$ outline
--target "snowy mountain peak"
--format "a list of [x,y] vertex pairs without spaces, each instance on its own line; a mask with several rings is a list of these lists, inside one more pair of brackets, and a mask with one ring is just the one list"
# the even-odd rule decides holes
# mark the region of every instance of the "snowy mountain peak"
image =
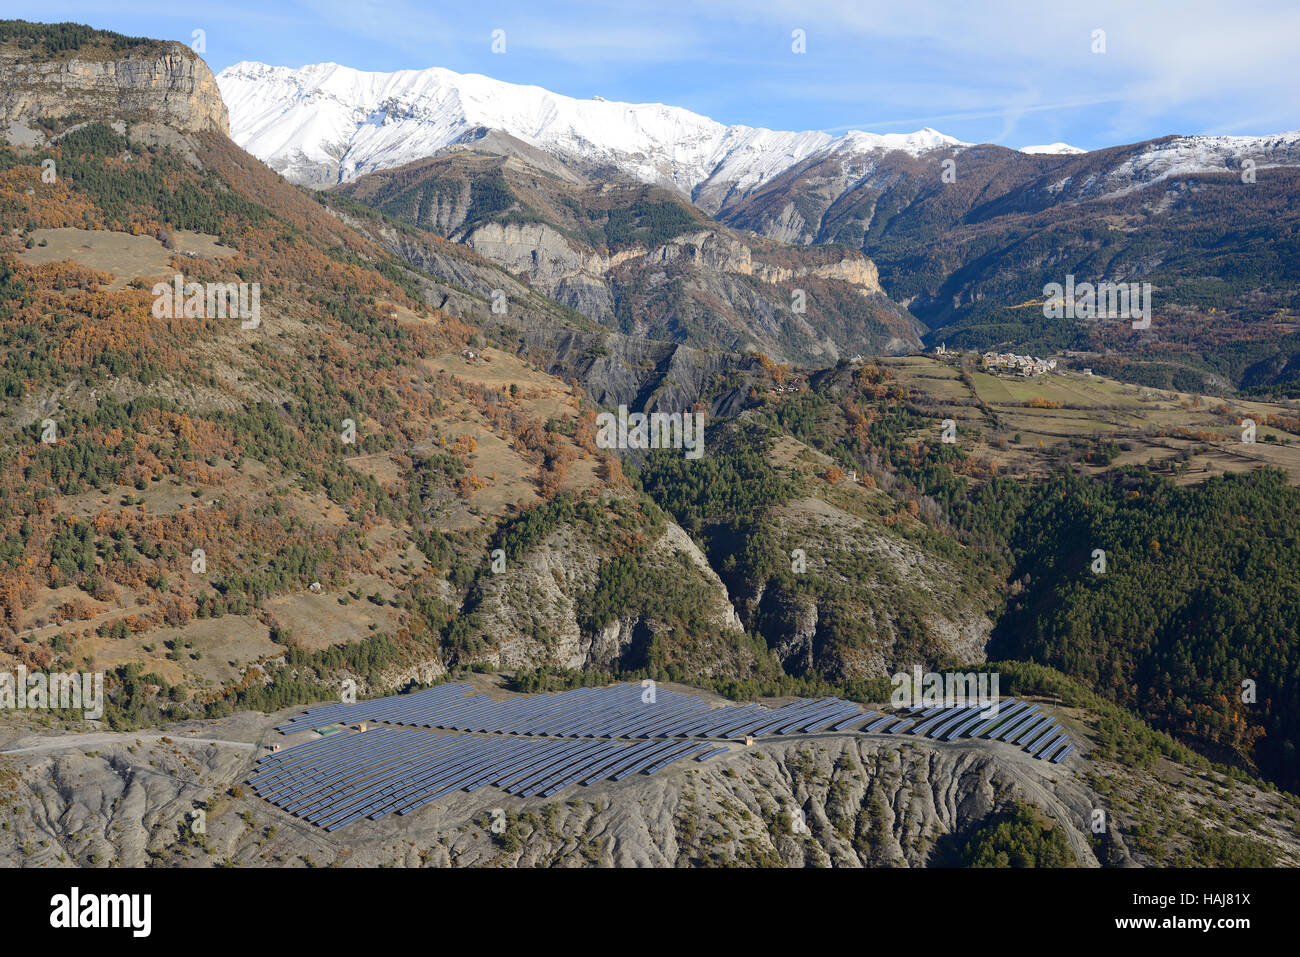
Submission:
[[902,151],[915,156],[931,150],[968,145],[929,128],[908,134],[876,134],[852,131],[836,136],[820,131],[786,132],[720,123],[680,107],[567,97],[536,86],[511,84],[476,74],[460,74],[441,68],[383,73],[359,71],[330,62],[293,69],[245,61],[227,68],[216,78],[230,113],[233,140],[295,182],[328,185],[432,155],[476,127],[499,130],[547,152],[590,168],[613,168],[643,181],[675,186],[688,193],[705,180],[725,181],[743,189],[751,189],[815,154]]
[[1086,153],[1087,151],[1062,142],[1057,142],[1051,144],[1026,146],[1018,150],[1022,153],[1033,155],[1074,155]]
[[838,140],[834,148],[838,152],[855,153],[881,151],[902,151],[914,156],[937,149],[967,146],[971,145],[927,127],[909,134],[877,134],[858,131],[849,131]]

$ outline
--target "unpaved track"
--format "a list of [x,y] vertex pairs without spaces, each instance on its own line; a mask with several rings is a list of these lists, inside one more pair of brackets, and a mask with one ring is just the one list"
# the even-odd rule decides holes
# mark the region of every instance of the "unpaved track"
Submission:
[[38,744],[0,751],[0,755],[28,754],[69,749],[81,750],[93,746],[111,746],[131,740],[159,741],[165,737],[171,743],[189,743],[197,745],[221,745],[244,749],[255,750],[257,746],[253,743],[216,738],[193,737],[171,733],[133,734],[129,732],[103,732],[45,736],[41,737]]

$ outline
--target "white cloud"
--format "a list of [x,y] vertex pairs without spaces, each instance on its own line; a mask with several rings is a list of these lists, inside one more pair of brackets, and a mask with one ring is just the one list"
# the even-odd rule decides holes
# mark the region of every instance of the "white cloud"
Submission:
[[[901,125],[944,116],[944,106],[978,100],[984,108],[957,112],[961,116],[1006,118],[1008,136],[1017,115],[1025,112],[1115,102],[1121,105],[1115,133],[1139,133],[1157,118],[1179,111],[1202,113],[1212,104],[1222,113],[1236,103],[1266,130],[1298,127],[1296,104],[1300,102],[1300,70],[1295,69],[1296,41],[1300,34],[1300,6],[1277,0],[1244,0],[1230,4],[1198,0],[1176,3],[1134,3],[1130,0],[1041,4],[1022,0],[960,4],[930,0],[910,0],[906,3],[854,0],[775,0],[759,5],[743,0],[712,0],[701,5],[709,12],[776,31],[796,24],[807,31],[809,56],[828,55],[848,35],[861,43],[864,57],[878,57],[882,49],[913,60],[902,80],[938,74],[948,83],[929,83],[928,93],[937,109],[931,117],[889,120]],[[893,97],[875,96],[878,112],[917,102],[905,82]],[[1106,31],[1106,54],[1091,53],[1093,29]],[[825,95],[834,96],[835,72],[825,71]],[[1205,124],[1232,124],[1231,119],[1206,115]]]

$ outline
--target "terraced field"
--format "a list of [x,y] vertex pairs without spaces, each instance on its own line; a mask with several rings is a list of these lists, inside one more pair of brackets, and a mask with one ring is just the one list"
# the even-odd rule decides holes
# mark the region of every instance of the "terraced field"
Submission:
[[[1293,401],[1265,402],[1252,399],[1222,399],[1134,385],[1074,370],[1028,379],[972,370],[968,386],[955,366],[925,355],[875,360],[895,373],[900,382],[933,398],[936,419],[954,418],[964,438],[982,458],[1015,471],[1042,472],[1053,456],[1080,444],[1114,441],[1119,448],[1110,465],[1148,464],[1171,473],[1180,484],[1200,481],[1214,473],[1247,471],[1266,465],[1286,470],[1294,484],[1300,484],[1300,432],[1281,428],[1280,419],[1300,429],[1300,404]],[[1255,443],[1242,442],[1242,423],[1246,418],[1256,422]],[[1105,463],[1084,461],[1100,470]]]

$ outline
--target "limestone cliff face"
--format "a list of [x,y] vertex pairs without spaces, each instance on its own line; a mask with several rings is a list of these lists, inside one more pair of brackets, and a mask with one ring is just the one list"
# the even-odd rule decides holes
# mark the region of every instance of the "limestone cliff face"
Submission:
[[787,282],[810,275],[826,279],[837,279],[859,287],[862,292],[883,293],[875,263],[863,256],[852,256],[835,262],[814,266],[801,266],[794,269],[766,264],[756,264],[754,274],[764,281],[770,283]]
[[184,132],[229,132],[228,114],[212,73],[200,57],[181,43],[167,42],[127,50],[115,55],[95,55],[88,52],[34,61],[16,49],[0,49],[0,125],[10,142],[40,140],[35,124],[36,118],[153,122]]
[[[781,361],[835,362],[841,351],[905,352],[920,348],[919,327],[902,309],[890,305],[873,262],[857,252],[819,262],[765,261],[774,251],[756,249],[726,231],[706,229],[684,233],[658,244],[611,251],[592,249],[546,223],[486,223],[452,232],[451,237],[500,265],[548,297],[605,326],[653,338],[682,341],[728,351],[762,351]],[[813,305],[800,314],[790,309],[791,287],[805,287]],[[853,296],[819,295],[831,282]]]
[[[650,249],[634,248],[603,255],[576,248],[559,231],[541,223],[517,224],[488,223],[456,238],[483,255],[516,273],[526,273],[530,282],[555,298],[565,283],[578,279],[601,286],[612,271],[627,263],[641,262],[646,265],[682,264],[696,270],[752,276],[766,283],[782,283],[809,276],[848,282],[866,293],[883,293],[875,264],[864,256],[855,253],[840,260],[813,266],[786,267],[755,261],[751,247],[717,231],[707,230],[684,234]],[[583,303],[569,303],[594,319],[602,317],[582,308]],[[612,297],[606,295],[607,308],[612,308]]]
[[604,327],[628,335],[731,353],[763,353],[776,361],[823,366],[834,364],[843,353],[903,353],[919,349],[924,327],[885,292],[875,265],[864,253],[841,248],[796,249],[711,223],[677,193],[622,181],[615,175],[596,184],[556,167],[540,168],[521,142],[509,146],[508,156],[479,148],[487,137],[462,150],[449,150],[398,169],[375,172],[338,187],[343,194],[477,252],[538,293]]

